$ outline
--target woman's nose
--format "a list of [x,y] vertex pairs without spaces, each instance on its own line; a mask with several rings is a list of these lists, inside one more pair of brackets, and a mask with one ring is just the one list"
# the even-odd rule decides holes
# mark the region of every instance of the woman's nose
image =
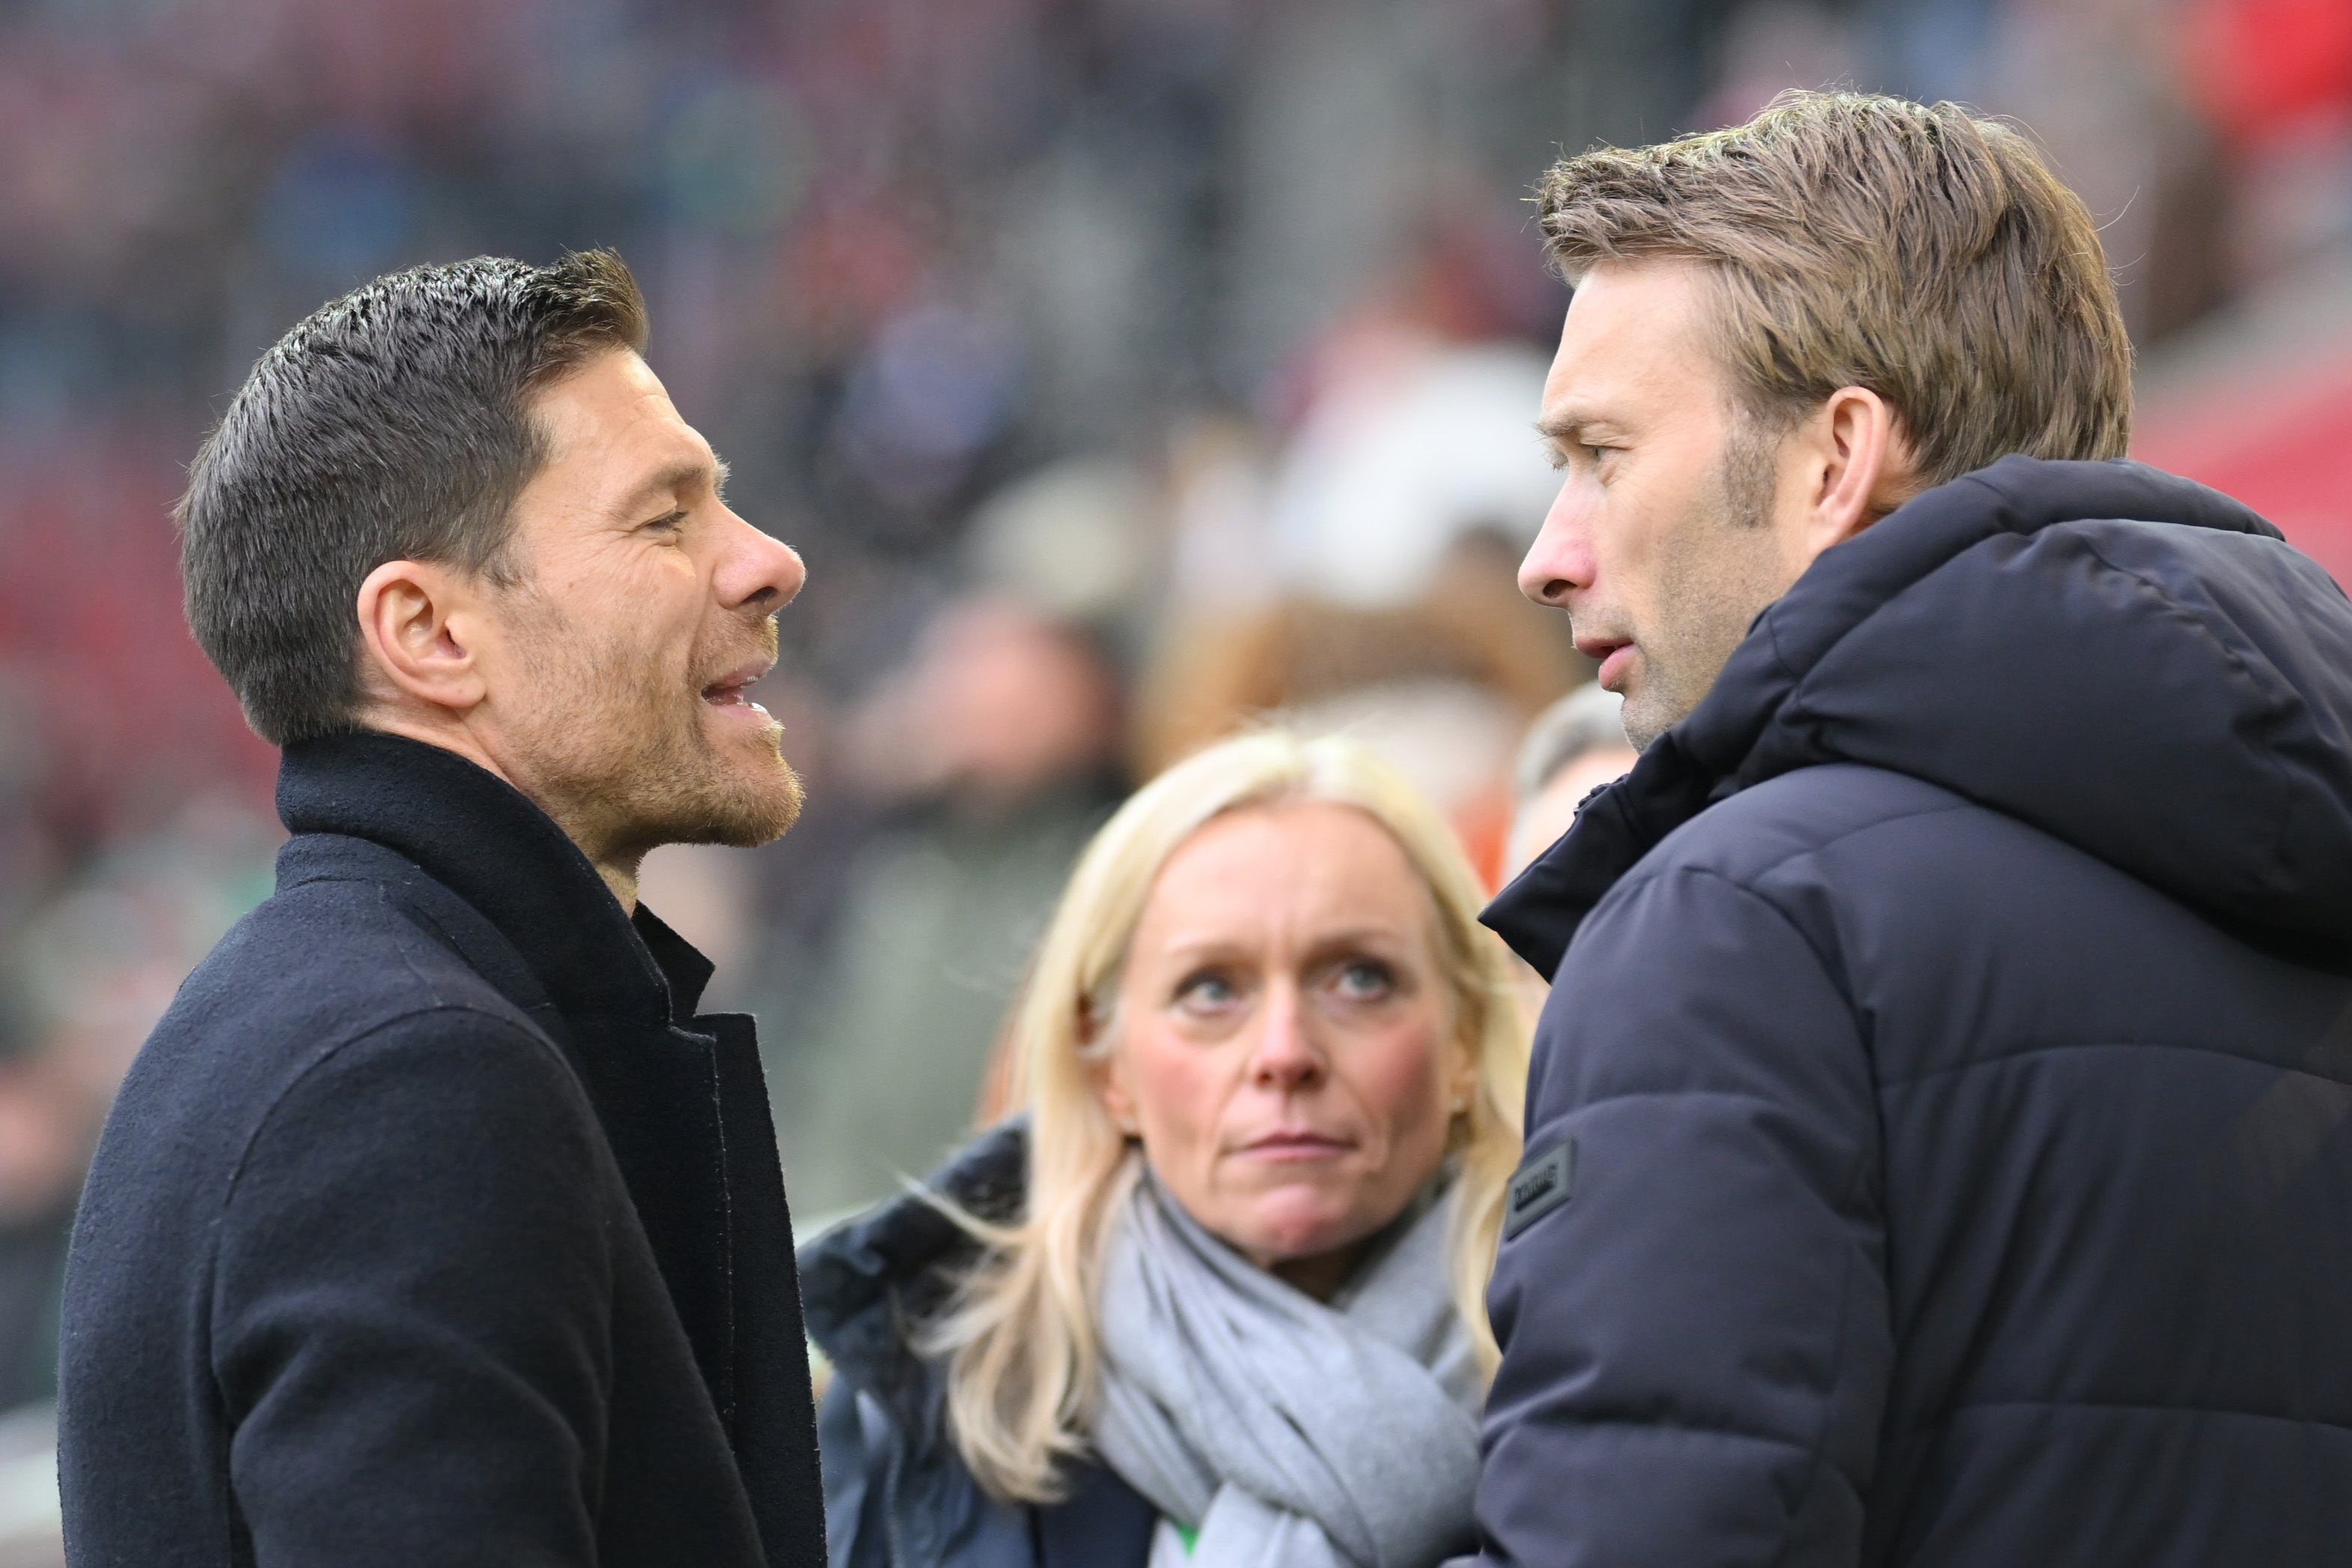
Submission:
[[1324,1073],[1326,1064],[1301,996],[1286,988],[1277,988],[1268,997],[1250,1062],[1252,1081],[1262,1087],[1281,1091],[1292,1091],[1311,1085]]

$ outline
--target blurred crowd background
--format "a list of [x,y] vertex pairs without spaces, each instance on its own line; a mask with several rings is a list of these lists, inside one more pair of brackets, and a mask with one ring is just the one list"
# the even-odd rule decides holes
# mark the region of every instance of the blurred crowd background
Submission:
[[416,261],[615,246],[647,288],[656,371],[733,465],[736,507],[802,550],[811,572],[761,699],[783,722],[812,803],[800,827],[764,852],[661,851],[646,869],[646,900],[719,960],[716,1002],[760,1013],[793,1200],[807,1228],[920,1170],[985,1105],[990,1047],[1032,939],[1076,848],[1121,792],[1191,747],[1262,713],[1372,737],[1440,800],[1488,873],[1501,870],[1512,754],[1528,717],[1585,677],[1559,622],[1517,600],[1510,574],[1552,487],[1529,425],[1566,291],[1542,270],[1527,192],[1559,152],[1738,121],[1784,86],[1846,85],[1967,101],[2022,121],[2099,216],[2143,363],[2139,455],[2234,490],[2352,579],[2352,6],[2340,0],[0,0],[0,1539],[34,1542],[55,1511],[38,1414],[52,1387],[55,1287],[80,1172],[115,1082],[183,974],[271,883],[273,753],[252,737],[182,626],[169,508],[195,442],[258,351],[313,306],[374,274]]

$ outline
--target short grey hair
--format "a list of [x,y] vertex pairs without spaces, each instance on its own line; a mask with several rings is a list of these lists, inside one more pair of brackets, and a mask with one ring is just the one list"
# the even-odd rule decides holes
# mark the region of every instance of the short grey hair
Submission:
[[1514,768],[1514,800],[1522,806],[1536,796],[1564,769],[1586,755],[1598,750],[1631,747],[1622,718],[1622,696],[1590,682],[1552,704],[1533,720],[1522,742]]

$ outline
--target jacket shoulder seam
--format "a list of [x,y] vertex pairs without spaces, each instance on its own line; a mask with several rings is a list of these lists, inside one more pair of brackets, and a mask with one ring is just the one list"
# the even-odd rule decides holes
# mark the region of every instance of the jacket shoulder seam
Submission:
[[273,1094],[244,1138],[213,1212],[211,1244],[204,1254],[203,1293],[210,1313],[216,1318],[219,1312],[219,1243],[224,1221],[234,1202],[254,1150],[285,1102],[326,1064],[389,1031],[436,1015],[463,1015],[553,1055],[559,1066],[562,1064],[560,1051],[532,1030],[488,1010],[461,1003],[441,1003],[432,1007],[413,1009],[379,1021],[323,1047]]
[[[1686,872],[1711,875],[1775,903],[1759,889],[1748,885],[1778,872],[1791,862],[1822,852],[1881,827],[1928,816],[1975,811],[1999,816],[2004,814],[1957,795],[1941,786],[1896,770],[1867,764],[1841,762],[1834,766],[1855,768],[1903,779],[1952,797],[1946,801],[1886,813],[1841,829],[1819,839],[1790,848],[1787,852],[1748,872],[1734,873],[1719,867],[1682,861],[1636,867],[1619,885],[1633,886],[1670,873]],[[1811,768],[1778,776],[1793,779]],[[1775,780],[1766,780],[1750,789],[1763,789]]]
[[351,1051],[395,1030],[442,1015],[476,1020],[549,1055],[558,1067],[567,1066],[552,1043],[528,1027],[488,1009],[467,1003],[436,1000],[433,1006],[412,1008],[327,1044],[277,1090],[245,1136],[225,1188],[220,1207],[224,1212],[234,1199],[254,1149],[286,1101],[319,1071]]
[[[1778,900],[1743,878],[1711,866],[1691,864],[1663,866],[1651,875],[1629,884],[1635,887],[1673,875],[1706,878],[1741,894],[1772,914],[1802,945],[1850,1009],[1853,1000],[1842,966],[1832,962],[1811,936]],[[1795,852],[1774,863],[1774,869],[1804,852]]]
[[[1611,891],[1611,897],[1674,874],[1706,876],[1745,894],[1772,910],[1807,946],[1850,1007],[1853,1001],[1843,965],[1835,962],[1783,904],[1759,884],[1795,861],[1824,852],[1846,841],[1885,826],[1926,817],[1990,810],[1957,796],[1950,800],[1883,815],[1797,847],[1751,870],[1736,873],[1714,865],[1682,860],[1637,868]],[[1894,773],[1892,769],[1875,768],[1872,771]]]

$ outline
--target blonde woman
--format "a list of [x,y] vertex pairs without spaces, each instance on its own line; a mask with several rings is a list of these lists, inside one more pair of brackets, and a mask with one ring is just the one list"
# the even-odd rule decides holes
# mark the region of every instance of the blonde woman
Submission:
[[820,1424],[834,1568],[1423,1568],[1468,1545],[1478,1408],[1496,1354],[1481,1303],[1517,1137],[1526,1051],[1499,946],[1475,922],[1480,890],[1445,826],[1394,772],[1351,742],[1260,733],[1222,743],[1173,768],[1130,800],[1094,839],[1064,894],[1014,1019],[1016,1118],[977,1139],[930,1186],[814,1242],[801,1259],[811,1332],[835,1366]]

